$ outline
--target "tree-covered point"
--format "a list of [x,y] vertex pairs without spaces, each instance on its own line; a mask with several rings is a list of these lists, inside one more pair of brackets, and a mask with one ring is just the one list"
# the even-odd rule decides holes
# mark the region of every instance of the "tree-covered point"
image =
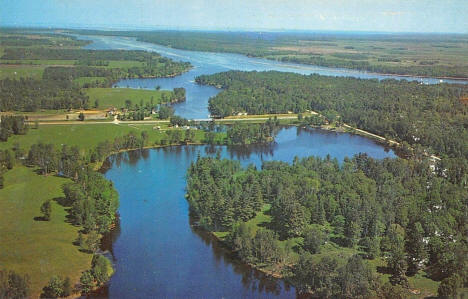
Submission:
[[182,102],[186,100],[186,92],[185,88],[174,88],[174,91],[176,102]]
[[[381,258],[387,262],[384,272],[390,273],[390,281],[395,285],[407,286],[407,279],[423,269],[432,280],[440,281],[455,276],[459,277],[456,288],[468,285],[467,266],[465,255],[468,250],[466,224],[467,205],[466,174],[462,183],[454,183],[444,174],[446,169],[439,165],[433,173],[426,161],[409,161],[401,159],[375,160],[362,153],[340,164],[336,159],[311,157],[302,159],[295,159],[292,165],[284,162],[265,162],[260,171],[251,166],[243,169],[238,161],[213,158],[200,158],[189,167],[187,179],[187,197],[191,211],[199,220],[200,225],[211,231],[228,231],[227,242],[247,262],[274,264],[284,261],[279,243],[296,238],[303,240],[295,251],[302,256],[293,268],[294,278],[299,289],[310,291],[324,297],[333,296],[320,293],[325,290],[332,292],[337,289],[333,277],[338,275],[338,265],[334,265],[327,275],[330,285],[320,287],[316,280],[313,268],[322,269],[326,266],[308,258],[308,254],[319,254],[324,243],[335,244],[344,252],[351,248],[370,260]],[[256,216],[265,204],[271,205],[269,212],[271,221],[255,232],[251,231],[243,224]],[[258,236],[261,230],[267,231]]]
[[279,124],[279,120],[271,118],[264,123],[260,124],[236,123],[227,127],[227,141],[228,145],[242,145],[255,144],[266,143],[274,141],[274,137],[278,128]]
[[437,154],[468,158],[468,106],[460,99],[468,94],[468,86],[452,84],[423,85],[416,82],[389,80],[382,81],[340,77],[333,77],[276,72],[250,72],[231,71],[212,75],[203,75],[196,79],[197,83],[214,85],[226,89],[208,101],[211,114],[224,117],[242,112],[252,114],[285,113],[289,111],[298,113],[310,110],[337,116],[344,122],[365,130],[400,141],[405,141],[411,144],[420,144],[434,150]]

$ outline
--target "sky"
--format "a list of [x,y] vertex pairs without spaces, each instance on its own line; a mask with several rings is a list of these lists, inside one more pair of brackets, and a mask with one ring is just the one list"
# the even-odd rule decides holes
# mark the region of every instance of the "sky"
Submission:
[[234,30],[302,30],[416,32],[468,33],[468,0],[289,0],[0,0],[0,26],[33,26],[110,29],[167,29]]

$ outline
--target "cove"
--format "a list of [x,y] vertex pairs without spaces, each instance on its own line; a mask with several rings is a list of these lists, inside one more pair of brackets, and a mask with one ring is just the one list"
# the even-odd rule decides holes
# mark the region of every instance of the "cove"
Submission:
[[[209,117],[208,106],[208,99],[217,94],[220,90],[210,86],[197,85],[194,80],[197,76],[233,70],[248,71],[267,71],[271,70],[285,72],[292,72],[302,74],[310,74],[315,73],[328,76],[343,76],[367,79],[388,79],[407,80],[411,81],[415,80],[425,84],[438,84],[442,80],[435,78],[425,78],[410,76],[387,75],[348,69],[331,68],[282,62],[258,58],[253,58],[238,54],[191,51],[175,49],[159,45],[137,41],[133,38],[123,37],[97,36],[77,36],[81,39],[91,40],[94,42],[84,47],[88,49],[103,50],[112,49],[135,50],[155,51],[162,55],[177,61],[189,61],[194,67],[189,71],[179,76],[171,78],[127,79],[116,82],[115,87],[123,87],[153,89],[158,85],[163,89],[172,89],[176,87],[182,87],[186,89],[186,101],[173,106],[177,114],[188,119],[205,119]],[[443,79],[443,82],[468,84],[468,81]]]
[[296,298],[295,288],[278,279],[272,279],[238,262],[229,252],[225,250],[208,234],[191,227],[187,201],[185,199],[186,169],[199,156],[215,155],[218,150],[222,158],[238,159],[244,166],[252,163],[260,168],[262,161],[279,160],[291,163],[295,156],[304,157],[312,155],[335,158],[341,161],[363,151],[375,158],[395,157],[394,151],[386,149],[369,139],[347,133],[338,133],[315,129],[304,129],[293,127],[280,129],[275,143],[262,146],[218,147],[202,146],[177,146],[122,153],[111,156],[106,162],[105,176],[113,182],[120,196],[120,224],[104,242],[111,253],[114,264],[115,272],[108,284],[100,295],[112,298],[289,298]]

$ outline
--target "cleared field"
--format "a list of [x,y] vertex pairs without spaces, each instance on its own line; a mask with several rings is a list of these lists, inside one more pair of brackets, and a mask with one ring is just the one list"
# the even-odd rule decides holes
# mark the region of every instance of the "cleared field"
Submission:
[[40,206],[46,200],[58,198],[63,196],[61,188],[62,184],[70,180],[52,176],[45,177],[37,174],[31,169],[20,166],[8,171],[5,175],[5,188],[0,190],[0,208],[3,212],[0,218],[0,264],[2,268],[10,269],[20,273],[27,273],[30,277],[33,298],[38,296],[42,289],[53,275],[69,276],[73,283],[78,282],[81,272],[90,267],[92,255],[80,252],[73,242],[76,238],[79,229],[66,222],[67,211],[53,200],[52,205],[52,215],[50,221],[36,221],[34,217],[40,217]]
[[22,65],[0,65],[0,80],[3,79],[7,78],[14,79],[18,79],[22,77],[28,77],[38,79],[42,78],[42,76],[45,66]]
[[98,108],[103,108],[103,109],[112,107],[119,108],[123,108],[126,106],[125,101],[129,100],[133,102],[131,103],[140,105],[142,101],[144,106],[147,103],[151,103],[151,99],[153,99],[153,104],[155,105],[161,102],[161,96],[164,95],[169,98],[173,91],[167,91],[145,90],[141,89],[119,88],[90,88],[85,90],[90,99],[90,102],[93,106],[97,99],[99,104]]
[[[28,150],[32,144],[40,142],[47,143],[51,143],[58,147],[64,144],[71,146],[77,146],[84,151],[93,148],[99,143],[106,140],[113,141],[116,137],[123,136],[131,132],[140,135],[142,131],[147,131],[149,136],[148,143],[150,145],[168,137],[164,132],[167,128],[167,124],[121,124],[117,125],[113,124],[82,124],[78,125],[40,125],[38,129],[30,129],[26,135],[14,135],[9,138],[7,142],[0,142],[0,149],[11,149],[14,144],[19,144],[22,149]],[[196,129],[195,134],[195,141],[200,142],[204,137],[204,132]],[[216,140],[221,140],[226,134],[217,134]],[[161,127],[161,130],[152,129],[155,126]]]
[[147,130],[153,138],[162,133],[152,130],[152,126],[145,126],[142,128],[125,125],[101,124],[90,124],[88,125],[40,125],[38,129],[30,129],[26,135],[14,135],[9,138],[7,142],[0,143],[0,148],[11,148],[16,142],[24,149],[29,149],[31,145],[40,142],[51,143],[57,146],[65,144],[72,146],[78,146],[83,149],[92,148],[96,146],[100,142],[107,140],[112,140],[117,137],[125,135],[132,131],[141,134],[141,130]]

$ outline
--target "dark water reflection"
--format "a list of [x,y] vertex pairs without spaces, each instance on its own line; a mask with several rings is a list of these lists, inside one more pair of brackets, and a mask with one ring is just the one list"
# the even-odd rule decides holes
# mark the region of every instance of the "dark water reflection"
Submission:
[[187,202],[185,198],[185,177],[187,168],[198,156],[219,155],[224,158],[236,158],[245,166],[252,163],[259,168],[263,161],[276,160],[292,162],[295,156],[304,157],[311,155],[324,157],[329,154],[340,161],[346,156],[351,156],[360,152],[366,152],[375,158],[394,157],[394,153],[368,139],[344,133],[336,133],[313,129],[305,130],[290,127],[281,129],[277,136],[276,143],[265,146],[233,147],[219,146],[177,146],[121,153],[110,157],[106,164],[105,176],[113,182],[120,195],[120,226],[105,240],[106,248],[112,255],[116,272],[105,289],[98,296],[120,298],[296,298],[295,289],[281,280],[271,278],[240,263],[210,235],[191,226]]

